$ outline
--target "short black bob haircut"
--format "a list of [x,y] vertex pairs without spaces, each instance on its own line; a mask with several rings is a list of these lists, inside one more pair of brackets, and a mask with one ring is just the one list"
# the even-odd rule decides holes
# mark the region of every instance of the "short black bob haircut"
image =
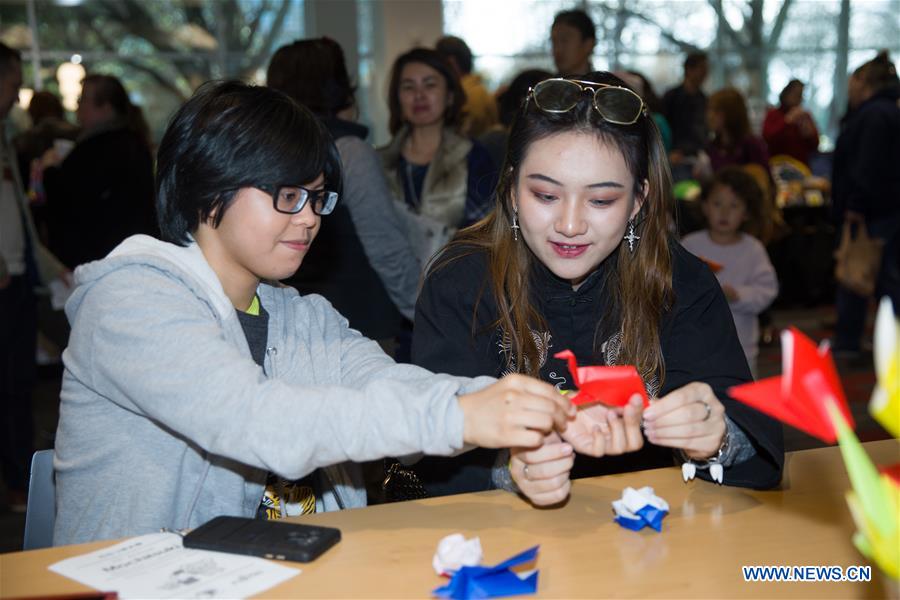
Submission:
[[269,88],[248,85],[237,81],[205,83],[173,116],[159,145],[157,161],[157,211],[162,239],[183,246],[191,242],[190,234],[215,213],[213,227],[218,226],[225,211],[239,189],[282,184],[307,184],[324,175],[326,189],[340,193],[341,179],[340,159],[331,137],[322,123],[308,110],[283,93]]

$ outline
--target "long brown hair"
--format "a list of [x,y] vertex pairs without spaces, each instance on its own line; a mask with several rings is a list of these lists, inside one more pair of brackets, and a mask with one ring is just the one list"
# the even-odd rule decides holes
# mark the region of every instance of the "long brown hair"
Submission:
[[716,143],[723,147],[731,148],[742,143],[751,131],[746,103],[742,94],[736,88],[724,88],[711,95],[708,102],[709,110],[722,112],[723,118],[723,127],[726,135],[724,140],[719,132],[715,132],[716,138]]
[[[657,377],[661,386],[664,376],[664,365],[659,336],[661,317],[673,304],[670,222],[673,214],[672,185],[665,151],[653,120],[644,115],[635,124],[626,126],[611,124],[601,118],[586,98],[569,112],[554,114],[541,111],[527,98],[512,125],[505,160],[496,191],[496,208],[488,217],[464,230],[435,258],[429,270],[429,275],[457,258],[477,252],[485,252],[488,262],[489,280],[484,287],[490,289],[496,300],[499,316],[489,327],[500,327],[510,342],[517,372],[537,376],[541,366],[539,349],[530,331],[546,330],[546,322],[532,300],[529,275],[538,260],[524,242],[515,240],[511,233],[513,202],[521,165],[530,147],[535,141],[565,132],[590,133],[621,152],[629,171],[634,177],[636,198],[642,197],[644,182],[648,182],[648,190],[635,221],[636,233],[641,237],[633,253],[627,250],[614,251],[606,289],[611,293],[611,308],[598,323],[596,332],[622,332],[622,342],[618,363],[635,365],[646,381]],[[626,87],[621,80],[609,73],[597,71],[580,79]]]

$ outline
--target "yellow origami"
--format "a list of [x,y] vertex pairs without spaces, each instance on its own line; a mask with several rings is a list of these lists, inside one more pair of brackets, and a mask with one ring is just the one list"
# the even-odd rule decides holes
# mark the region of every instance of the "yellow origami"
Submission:
[[870,413],[893,437],[900,438],[900,328],[888,297],[884,297],[880,303],[876,318],[874,340],[874,357],[877,382],[869,406]]
[[[879,566],[882,571],[889,577],[895,580],[900,580],[900,538],[895,530],[887,535],[881,534],[878,525],[866,513],[862,507],[859,497],[855,491],[849,491],[845,497],[858,530],[853,537],[854,544],[861,553]],[[883,485],[890,496],[894,510],[900,510],[900,494],[895,486],[887,477],[883,477]]]
[[900,579],[900,488],[886,475],[880,474],[848,424],[833,403],[828,404],[829,415],[836,427],[840,448],[853,490],[847,493],[846,498],[858,530],[852,540],[861,553],[877,564],[882,571],[894,580]]

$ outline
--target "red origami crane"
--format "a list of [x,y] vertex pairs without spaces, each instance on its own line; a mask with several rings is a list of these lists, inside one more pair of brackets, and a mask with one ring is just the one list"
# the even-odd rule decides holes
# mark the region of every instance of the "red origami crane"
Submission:
[[571,400],[574,405],[602,403],[608,406],[626,406],[633,395],[638,394],[642,397],[645,409],[649,404],[647,394],[642,380],[634,366],[600,366],[578,367],[575,355],[568,349],[555,354],[556,358],[567,360],[569,370],[579,391]]
[[783,375],[733,387],[728,392],[735,399],[828,443],[836,443],[837,434],[828,413],[827,405],[832,402],[841,413],[851,429],[855,427],[837,371],[827,344],[817,347],[813,341],[795,328],[782,331]]

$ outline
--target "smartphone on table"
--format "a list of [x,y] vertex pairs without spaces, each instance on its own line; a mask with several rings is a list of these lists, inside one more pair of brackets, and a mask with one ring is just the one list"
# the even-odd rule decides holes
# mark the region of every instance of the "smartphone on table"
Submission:
[[341,538],[340,530],[335,528],[230,516],[219,516],[200,526],[184,536],[183,543],[185,548],[200,549],[250,555],[270,559],[304,562],[312,561],[338,542]]

